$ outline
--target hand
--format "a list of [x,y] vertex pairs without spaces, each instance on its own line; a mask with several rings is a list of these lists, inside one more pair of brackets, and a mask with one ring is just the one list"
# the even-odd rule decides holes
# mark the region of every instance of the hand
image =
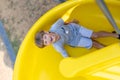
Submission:
[[74,19],[70,21],[66,21],[64,24],[66,25],[70,23],[74,23],[79,24],[79,21],[75,19]]
[[76,19],[74,19],[70,22],[73,23],[79,24],[78,23],[80,22]]

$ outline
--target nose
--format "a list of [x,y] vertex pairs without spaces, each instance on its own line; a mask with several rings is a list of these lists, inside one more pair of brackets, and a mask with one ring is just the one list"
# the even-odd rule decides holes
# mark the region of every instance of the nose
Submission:
[[50,39],[50,37],[52,36],[47,36],[47,40],[50,42],[51,37]]

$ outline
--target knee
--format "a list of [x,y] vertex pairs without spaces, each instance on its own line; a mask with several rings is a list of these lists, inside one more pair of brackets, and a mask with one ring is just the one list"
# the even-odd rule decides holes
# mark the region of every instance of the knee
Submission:
[[93,32],[92,36],[90,37],[94,39],[96,38],[103,37],[101,36],[105,35],[106,32],[104,31],[101,31],[97,32]]
[[100,35],[96,32],[93,32],[91,38],[93,38],[94,39],[100,37],[97,35]]

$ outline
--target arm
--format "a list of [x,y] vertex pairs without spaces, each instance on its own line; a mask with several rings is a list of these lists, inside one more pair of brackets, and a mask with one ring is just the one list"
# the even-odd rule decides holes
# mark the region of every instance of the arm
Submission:
[[53,45],[56,50],[65,58],[65,57],[69,57],[68,53],[66,51],[63,47],[62,45],[55,45],[57,44]]
[[69,57],[69,56],[65,49],[63,48],[59,48],[59,50],[56,50],[61,53],[61,54],[64,58]]
[[63,25],[64,25],[64,23],[63,18],[62,20],[61,18],[57,20],[52,26],[50,30],[54,30]]

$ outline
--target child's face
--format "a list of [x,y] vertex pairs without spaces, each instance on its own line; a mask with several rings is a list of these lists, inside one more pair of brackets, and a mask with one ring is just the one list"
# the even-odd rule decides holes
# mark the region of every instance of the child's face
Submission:
[[58,35],[52,32],[45,32],[44,36],[43,34],[43,39],[44,45],[49,45],[55,42],[56,42]]

